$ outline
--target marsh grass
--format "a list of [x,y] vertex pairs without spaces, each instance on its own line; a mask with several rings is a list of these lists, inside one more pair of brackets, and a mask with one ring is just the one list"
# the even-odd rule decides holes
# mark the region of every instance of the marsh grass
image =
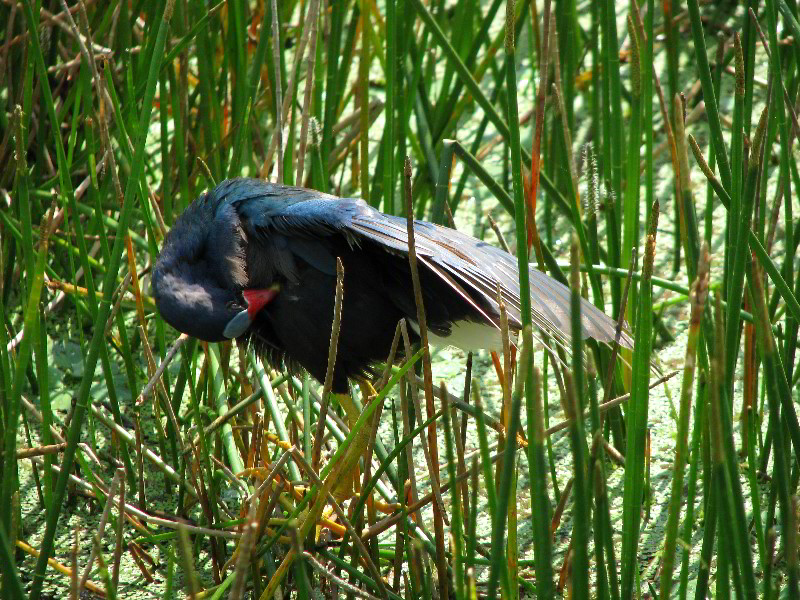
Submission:
[[[712,3],[458,0],[205,2],[197,0],[78,1],[5,0],[0,5],[0,301],[5,322],[0,331],[0,572],[3,598],[78,597],[81,588],[115,598],[191,596],[197,598],[347,597],[422,598],[446,591],[451,597],[700,598],[798,598],[798,334],[800,303],[797,151],[800,41],[797,8],[789,1]],[[244,346],[204,344],[175,335],[156,314],[148,277],[167,229],[196,196],[225,178],[247,175],[364,199],[385,212],[434,220],[510,246],[520,262],[524,329],[493,358],[412,349],[403,323],[372,396],[354,395],[364,410],[351,432],[333,395],[302,373],[275,371]],[[576,324],[581,293],[612,316],[624,315],[636,339],[633,353],[574,338],[571,347],[542,350],[529,325],[528,261],[571,287]],[[374,413],[359,497],[331,512],[324,483]],[[659,377],[676,367],[681,377]]]

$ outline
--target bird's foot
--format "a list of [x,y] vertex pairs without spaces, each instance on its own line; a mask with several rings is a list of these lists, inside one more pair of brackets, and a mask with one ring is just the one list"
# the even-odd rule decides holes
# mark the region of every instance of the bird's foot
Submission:
[[[353,497],[354,493],[358,491],[360,480],[359,460],[366,452],[372,426],[372,419],[369,419],[357,433],[341,461],[346,467],[340,470],[336,468],[330,473],[329,477],[333,476],[337,471],[341,472],[332,489],[332,494],[339,504]],[[355,426],[361,413],[361,409],[356,404],[349,394],[334,394],[346,413],[348,425],[352,430]],[[374,393],[372,386],[365,382],[369,387],[369,391],[364,388],[361,384],[363,400],[367,399],[370,391]]]
[[[322,524],[336,532],[329,519],[326,519],[324,510],[330,494],[339,504],[354,497],[353,489],[359,483],[359,460],[364,454],[368,445],[374,416],[365,422],[357,432],[349,446],[332,467],[322,483],[317,498],[303,517],[300,530],[302,538],[314,531],[315,525]],[[349,395],[339,394],[333,394],[345,410],[350,428],[355,426],[361,411]],[[367,383],[361,385],[365,402],[376,393],[371,385]]]

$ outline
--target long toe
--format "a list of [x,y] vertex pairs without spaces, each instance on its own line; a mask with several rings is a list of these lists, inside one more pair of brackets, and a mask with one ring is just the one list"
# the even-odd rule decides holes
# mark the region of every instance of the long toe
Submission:
[[[333,497],[340,503],[351,498],[358,487],[360,480],[359,460],[366,453],[374,416],[365,422],[357,433],[352,443],[341,460],[343,466],[337,465],[329,476],[333,475],[338,471],[340,475],[332,490]],[[334,394],[346,413],[348,424],[351,430],[355,427],[361,412],[349,394]],[[362,401],[366,404],[370,395],[369,391],[375,392],[370,385],[368,390],[362,387],[363,397]]]

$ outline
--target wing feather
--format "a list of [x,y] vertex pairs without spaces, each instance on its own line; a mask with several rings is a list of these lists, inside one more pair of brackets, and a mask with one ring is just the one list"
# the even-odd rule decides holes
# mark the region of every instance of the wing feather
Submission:
[[[429,261],[442,267],[456,279],[475,292],[489,305],[497,311],[496,292],[498,284],[514,325],[521,326],[521,305],[516,258],[500,249],[451,229],[420,221],[415,221],[415,238],[418,254],[429,257]],[[532,268],[530,274],[532,320],[535,325],[568,346],[570,331],[570,292],[568,288],[540,271]],[[369,209],[366,213],[354,214],[350,228],[363,236],[395,249],[407,252],[408,237],[405,220]],[[616,330],[615,322],[589,302],[582,300],[582,327],[584,336],[607,342],[613,341]],[[623,330],[620,341],[625,346],[632,347],[632,340],[627,331]]]
[[[363,240],[375,242],[389,252],[405,255],[409,252],[406,219],[381,213],[359,199],[340,198],[305,189],[288,187],[257,180],[246,180],[246,185],[236,185],[217,191],[220,202],[234,205],[242,220],[243,226],[249,235],[268,236],[275,233],[311,238],[340,234],[352,245],[357,245]],[[516,258],[500,249],[452,229],[417,220],[414,224],[417,255],[425,266],[443,280],[459,295],[486,317],[487,323],[496,324],[499,311],[497,300],[498,285],[507,308],[511,324],[518,329],[521,325],[521,305]],[[568,348],[570,335],[570,290],[559,282],[532,267],[530,274],[532,320],[535,325],[557,340],[558,345]],[[613,342],[616,330],[615,322],[592,304],[584,300],[581,309],[583,335],[604,342]],[[631,336],[623,328],[621,344],[628,347],[633,346]]]

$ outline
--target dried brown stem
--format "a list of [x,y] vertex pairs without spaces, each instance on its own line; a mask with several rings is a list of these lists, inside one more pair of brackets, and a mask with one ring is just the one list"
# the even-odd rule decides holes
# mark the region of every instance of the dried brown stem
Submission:
[[[410,158],[406,155],[404,167],[404,180],[405,202],[408,238],[408,256],[416,305],[421,345],[425,350],[422,356],[426,403],[426,412],[429,419],[436,413],[433,398],[433,384],[425,309],[422,296],[416,253],[411,183],[412,171]],[[439,578],[440,597],[448,598],[447,562],[445,551],[445,538],[443,522],[445,512],[437,502],[433,511],[437,570]],[[432,464],[431,479],[434,489],[439,486],[437,429],[435,420],[428,426],[428,442]]]
[[333,383],[333,377],[336,361],[341,323],[344,279],[344,268],[340,257],[336,258],[337,274],[334,311],[328,355],[328,360],[320,407],[312,452],[312,465],[317,473],[321,456],[321,446],[324,435],[324,426],[329,406],[329,398]]
[[[415,411],[416,421],[420,423],[424,421],[421,409],[421,405],[418,394],[417,385],[424,385],[424,381],[408,372],[408,375],[410,383],[412,404]],[[429,474],[434,472],[433,459],[430,449],[428,437],[422,437],[422,444],[423,450]],[[438,483],[438,478],[434,481],[432,476],[432,489],[437,503],[441,510],[444,519],[447,517]],[[412,356],[413,354],[405,320],[402,321],[401,329],[405,346],[405,351],[407,356]],[[409,445],[409,475],[413,477],[412,482],[412,489],[415,497],[418,493],[414,471],[414,466],[410,451],[411,445]],[[432,391],[434,395],[440,393],[435,387]],[[410,434],[410,426],[406,434]]]
[[313,75],[316,55],[318,12],[320,0],[312,0],[305,24],[303,37],[309,36],[310,42],[306,64],[306,82],[304,94],[300,142],[297,158],[297,173],[295,181],[298,186],[303,186],[304,165],[310,115],[311,111],[311,97],[313,90],[315,78]]

